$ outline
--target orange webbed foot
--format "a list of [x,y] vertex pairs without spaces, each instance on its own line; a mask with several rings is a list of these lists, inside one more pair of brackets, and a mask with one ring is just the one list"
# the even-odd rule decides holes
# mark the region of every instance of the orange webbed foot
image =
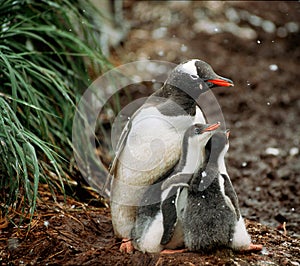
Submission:
[[125,237],[122,241],[122,244],[120,246],[120,252],[125,253],[127,253],[132,254],[134,250],[134,248],[131,240],[126,238]]
[[264,246],[260,244],[256,244],[250,243],[250,245],[246,248],[240,251],[249,252],[251,252],[262,251],[263,247]]
[[162,251],[159,253],[164,254],[170,254],[183,253],[187,251],[187,249],[174,250],[168,249],[166,249]]
[[248,248],[248,250],[255,251],[261,251],[263,249],[263,245],[259,244],[255,244],[251,243]]

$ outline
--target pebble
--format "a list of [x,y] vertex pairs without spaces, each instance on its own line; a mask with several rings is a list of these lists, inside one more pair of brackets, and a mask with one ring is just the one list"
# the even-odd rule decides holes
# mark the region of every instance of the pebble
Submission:
[[186,52],[188,50],[187,46],[186,46],[183,44],[182,44],[180,49],[182,53],[183,52]]
[[44,226],[47,227],[49,226],[49,221],[44,221]]
[[299,266],[300,265],[299,262],[294,261],[290,261],[290,262],[292,265]]
[[278,70],[278,66],[275,64],[271,64],[270,66],[269,64],[269,69],[272,71],[277,71]]
[[160,39],[166,36],[167,32],[167,28],[165,27],[161,27],[156,29],[152,32],[152,37],[155,39]]
[[162,50],[161,49],[158,53],[159,56],[163,56],[164,55],[164,51]]
[[268,256],[269,254],[269,252],[264,246],[261,251],[261,254],[264,255]]
[[289,154],[292,156],[296,156],[295,155],[299,154],[299,148],[297,147],[293,147],[289,150]]
[[288,178],[291,173],[290,169],[286,168],[287,167],[283,167],[279,169],[278,169],[277,173],[278,177],[283,178]]
[[268,147],[265,151],[266,154],[271,155],[278,156],[280,154],[280,150],[277,148],[272,147]]

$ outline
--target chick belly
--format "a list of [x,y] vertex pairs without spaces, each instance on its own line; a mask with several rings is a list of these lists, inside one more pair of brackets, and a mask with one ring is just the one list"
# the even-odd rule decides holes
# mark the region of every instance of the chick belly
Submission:
[[251,239],[246,229],[246,227],[243,219],[240,215],[240,217],[235,226],[232,243],[232,247],[233,249],[238,250],[247,249],[249,246],[251,242]]
[[153,220],[149,219],[148,223],[145,223],[144,226],[145,226],[144,231],[140,238],[136,240],[136,248],[143,252],[156,253],[160,252],[163,248],[163,247],[160,243],[162,237],[163,231],[163,227],[162,214],[160,210],[156,215]]
[[163,233],[164,228],[163,227],[163,218],[162,213],[160,210],[153,219],[149,217],[148,221],[141,225],[144,229],[142,234],[140,238],[134,240],[134,244],[137,249],[143,252],[156,253],[160,252],[164,249],[175,249],[184,246],[182,225],[179,221],[176,225],[173,236],[170,242],[165,245],[161,245],[161,241]]

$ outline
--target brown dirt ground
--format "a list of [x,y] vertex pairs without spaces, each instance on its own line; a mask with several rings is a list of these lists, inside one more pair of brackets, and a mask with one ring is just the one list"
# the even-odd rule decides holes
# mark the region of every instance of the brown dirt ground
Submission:
[[[299,151],[294,154],[300,144],[300,81],[299,77],[300,39],[299,30],[293,33],[293,22],[300,24],[300,4],[296,2],[189,2],[143,2],[125,1],[125,17],[133,25],[124,44],[113,51],[111,59],[116,65],[145,58],[168,61],[178,63],[189,58],[198,58],[210,63],[218,74],[234,79],[235,87],[231,89],[217,89],[213,91],[222,109],[227,125],[231,130],[231,145],[227,159],[228,170],[240,201],[241,210],[247,221],[247,227],[254,243],[263,244],[263,252],[235,253],[231,251],[218,251],[214,254],[202,255],[191,252],[173,255],[155,255],[138,253],[122,255],[118,250],[119,242],[113,235],[109,209],[101,207],[95,194],[82,191],[76,195],[78,200],[67,198],[66,203],[59,195],[55,204],[46,189],[41,187],[41,199],[38,204],[38,211],[31,223],[31,229],[17,227],[0,221],[0,265],[7,265],[300,265],[299,215],[300,205],[300,168]],[[207,28],[214,23],[220,23],[219,28],[230,20],[224,15],[229,13],[233,16],[232,10],[236,11],[240,19],[234,23],[240,27],[251,28],[257,35],[251,39],[244,37],[245,32],[241,31],[236,35],[226,31],[215,33],[203,32],[203,27]],[[277,26],[277,31],[273,33],[265,32],[261,26],[250,25],[249,19],[255,19],[254,15],[271,21]],[[267,154],[266,149],[272,147],[278,149],[279,155]],[[287,234],[279,226],[282,221],[286,221]],[[270,65],[278,65],[278,70],[270,71]],[[10,216],[17,225],[19,221],[17,216]],[[135,94],[145,95],[144,87]],[[168,29],[156,31],[160,26]]]
[[109,209],[93,207],[70,199],[64,204],[63,198],[58,197],[58,203],[45,205],[40,202],[38,215],[32,221],[32,227],[28,233],[27,228],[7,228],[1,232],[0,247],[1,265],[158,265],[281,265],[295,265],[298,260],[300,245],[298,240],[275,229],[247,219],[247,227],[254,243],[259,243],[265,245],[262,253],[237,253],[227,250],[218,251],[214,254],[204,255],[189,252],[187,253],[170,255],[146,254],[139,252],[132,254],[123,254],[119,252],[120,241],[115,239],[113,234]]

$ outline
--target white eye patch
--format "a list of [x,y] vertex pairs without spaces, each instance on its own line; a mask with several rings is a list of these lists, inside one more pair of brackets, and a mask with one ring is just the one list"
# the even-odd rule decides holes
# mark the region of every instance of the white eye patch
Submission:
[[193,78],[193,76],[198,77],[197,70],[195,63],[197,60],[198,59],[194,59],[192,60],[191,60],[179,66],[180,69],[184,72],[191,75]]

